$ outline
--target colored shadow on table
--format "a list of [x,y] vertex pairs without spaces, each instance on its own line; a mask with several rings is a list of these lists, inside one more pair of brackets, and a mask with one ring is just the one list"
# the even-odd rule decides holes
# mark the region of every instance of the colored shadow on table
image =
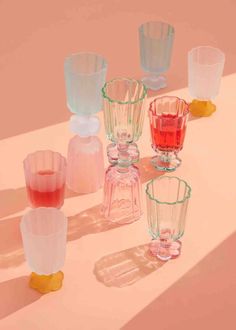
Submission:
[[148,245],[145,244],[105,256],[95,263],[94,274],[98,281],[109,287],[116,287],[120,288],[131,285],[147,276],[162,267],[166,262],[158,260],[158,259],[150,255],[148,251]]
[[[13,267],[20,265],[24,260],[24,253],[22,245],[22,240],[20,230],[20,225],[21,217],[14,217],[16,218],[5,219],[0,222],[0,268],[4,268]],[[86,235],[102,232],[116,228],[120,226],[120,225],[107,221],[102,215],[100,211],[101,209],[101,205],[98,205],[91,208],[85,210],[73,216],[68,218],[68,235],[67,237],[68,241],[76,240]]]
[[[0,222],[0,268],[6,268],[20,265],[24,260],[24,256],[19,224],[20,224],[21,217],[11,217],[13,218],[2,219]],[[86,235],[102,232],[114,229],[121,226],[121,225],[107,221],[101,213],[101,205],[97,205],[68,218],[68,240],[70,241],[78,239]],[[17,212],[22,211],[28,206],[29,206],[25,187],[17,189],[11,189],[0,192],[1,202],[3,202],[1,205],[0,217],[4,217]],[[152,166],[150,157],[143,157],[137,165],[139,168],[141,176],[141,182],[144,183],[155,177],[162,175],[165,172],[159,172]],[[78,194],[66,189],[65,198],[68,198],[78,196]]]
[[[0,214],[0,218],[3,218],[11,215],[12,214],[22,211],[29,205],[26,188],[22,187],[23,188],[13,189],[8,189],[0,191],[0,199],[1,203]],[[65,192],[65,199],[68,198],[79,196],[79,194],[74,192],[70,190],[66,187]]]
[[224,329],[231,330],[236,330],[236,324],[235,302],[236,290],[236,265],[235,261],[236,239],[236,233],[234,233],[210,253],[173,285],[146,307],[122,328],[124,330],[143,330],[148,326],[149,330],[163,329],[168,330],[190,330],[209,329],[220,330]]
[[29,288],[28,283],[29,278],[26,276],[16,278],[0,283],[0,320],[34,302],[40,298],[41,294]]

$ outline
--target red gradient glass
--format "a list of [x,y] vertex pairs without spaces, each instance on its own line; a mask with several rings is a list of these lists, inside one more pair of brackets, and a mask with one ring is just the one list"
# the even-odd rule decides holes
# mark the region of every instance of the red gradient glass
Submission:
[[158,170],[171,171],[175,170],[181,163],[181,161],[178,157],[178,152],[183,148],[189,111],[189,106],[187,102],[174,96],[165,96],[157,98],[150,104],[149,110],[149,114],[152,143],[152,147],[157,154],[152,161],[154,165]]

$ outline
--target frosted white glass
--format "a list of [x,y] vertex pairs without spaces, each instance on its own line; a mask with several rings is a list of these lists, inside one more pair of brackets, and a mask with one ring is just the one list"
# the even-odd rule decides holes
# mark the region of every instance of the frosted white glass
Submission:
[[62,269],[65,260],[67,228],[67,219],[64,215],[63,212],[55,208],[45,208],[43,207],[30,210],[29,212],[24,215],[21,221],[20,226],[22,236],[25,255],[27,261],[32,271],[40,275],[48,275],[56,273]]
[[225,59],[224,53],[219,49],[213,47],[207,46],[199,46],[201,47],[194,48],[188,52],[188,81],[189,91],[191,96],[199,100],[209,100],[214,99],[218,95],[220,87],[221,78],[223,71]]
[[107,69],[107,61],[101,56],[97,54],[91,53],[78,53],[70,56],[65,59],[64,67],[66,88],[67,100],[67,105],[70,111],[77,114],[81,116],[88,116],[96,113],[100,111],[102,107],[102,99],[101,90],[105,82],[106,75]]

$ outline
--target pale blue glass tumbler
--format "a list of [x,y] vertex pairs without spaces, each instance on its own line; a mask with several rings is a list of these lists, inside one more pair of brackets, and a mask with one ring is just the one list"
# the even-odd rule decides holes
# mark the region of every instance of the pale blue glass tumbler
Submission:
[[104,163],[102,145],[100,139],[96,136],[100,127],[100,123],[99,119],[96,115],[102,108],[102,95],[101,91],[106,79],[107,65],[107,61],[101,56],[96,53],[79,53],[68,56],[65,60],[64,66],[67,102],[68,109],[73,113],[70,120],[70,130],[76,135],[69,141],[67,163],[67,186],[73,191],[80,193],[89,193],[97,191],[103,185],[104,179]]
[[153,21],[142,24],[139,28],[139,36],[140,54],[141,66],[144,72],[148,73],[142,80],[146,87],[152,90],[158,90],[162,88],[166,87],[167,83],[166,77],[161,75],[168,70],[170,65],[172,52],[173,43],[175,34],[174,27],[167,23],[156,21]]

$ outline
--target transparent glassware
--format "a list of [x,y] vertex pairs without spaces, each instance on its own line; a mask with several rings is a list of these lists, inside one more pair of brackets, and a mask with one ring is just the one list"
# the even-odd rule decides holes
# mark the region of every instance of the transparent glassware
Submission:
[[113,143],[108,145],[107,152],[109,161],[112,165],[107,170],[105,176],[104,197],[102,211],[105,217],[109,220],[120,224],[133,222],[140,218],[141,212],[140,176],[139,171],[133,164],[139,160],[139,153],[138,148],[135,142],[138,140],[142,132],[145,110],[143,105],[147,92],[146,88],[142,82],[133,79],[123,78],[118,78],[110,81],[105,84],[102,90],[104,101],[104,116],[106,133],[109,140]]
[[162,88],[166,87],[167,83],[166,78],[162,74],[168,70],[170,66],[173,45],[175,32],[174,27],[164,22],[155,21],[151,21],[143,24],[139,28],[139,36],[140,54],[141,66],[143,70],[149,74],[142,79],[142,80],[146,87],[152,90],[158,90]]
[[[104,164],[102,143],[96,135],[100,127],[99,118],[95,115],[102,109],[102,99],[101,90],[105,82],[107,67],[107,61],[100,55],[93,53],[78,53],[70,56],[65,59],[64,67],[67,99],[67,105],[70,111],[75,114],[71,117],[70,124],[70,129],[77,135],[69,141],[68,152],[68,159],[67,182],[68,187],[72,190],[79,193],[90,193],[96,191],[101,187],[104,180]],[[89,162],[89,168],[85,167]]]
[[61,271],[65,260],[67,229],[67,219],[61,211],[55,208],[49,208],[39,207],[41,208],[32,209],[23,216],[21,221],[20,226],[26,260],[32,271],[29,284],[33,288],[42,293],[45,293],[57,290],[61,288],[64,275]]
[[149,182],[146,187],[147,210],[148,216],[148,224],[149,232],[152,238],[152,242],[150,244],[150,252],[158,258],[165,261],[180,255],[181,251],[181,242],[178,240],[184,235],[186,217],[189,200],[191,196],[191,188],[187,183],[187,182],[177,177],[165,176],[161,176]]
[[138,148],[135,142],[138,140],[142,133],[145,112],[144,103],[147,93],[146,88],[142,82],[134,79],[124,78],[116,78],[106,83],[102,90],[104,110],[104,119],[107,138],[112,142],[107,148],[107,153],[110,164],[117,164],[118,160],[118,150],[117,145],[119,142],[126,144],[133,163],[137,162],[139,159],[139,153]]
[[119,162],[117,165],[113,165],[109,166],[106,172],[105,176],[104,193],[104,197],[102,209],[102,212],[106,218],[110,221],[120,224],[130,223],[135,221],[139,219],[142,213],[141,189],[140,176],[139,169],[130,162],[128,166],[127,159],[126,159],[123,164]]
[[31,207],[54,207],[59,208],[63,205],[64,201],[64,196],[66,176],[66,160],[60,153],[47,150],[41,150],[30,154],[26,157],[23,163],[24,167],[25,178],[28,197]]
[[216,110],[216,106],[211,101],[218,95],[220,87],[221,77],[223,72],[225,59],[225,54],[219,49],[213,47],[207,46],[201,46],[192,49],[188,53],[188,81],[189,91],[191,95],[194,99],[190,105],[190,111],[193,115],[198,116],[209,116]]
[[149,117],[152,143],[152,147],[157,154],[156,156],[152,158],[152,162],[155,168],[161,171],[174,171],[181,164],[181,160],[178,156],[179,151],[183,148],[189,112],[189,106],[187,102],[174,96],[164,96],[155,99],[154,101],[150,103],[149,112]]

